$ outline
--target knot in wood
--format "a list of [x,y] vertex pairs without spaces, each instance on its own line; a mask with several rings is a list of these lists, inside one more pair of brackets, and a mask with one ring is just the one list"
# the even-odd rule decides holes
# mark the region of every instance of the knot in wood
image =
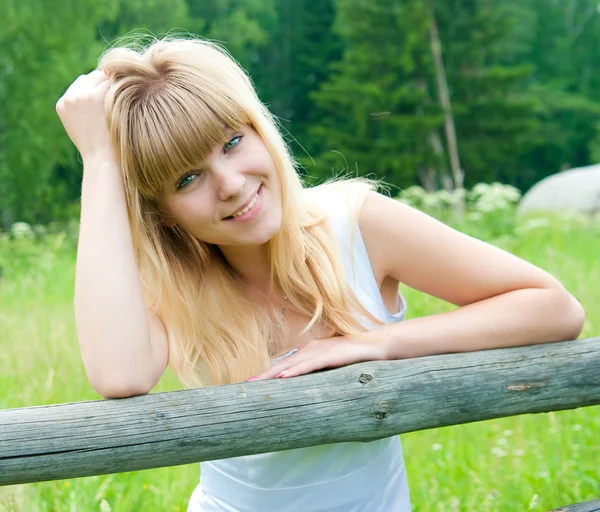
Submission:
[[373,378],[371,375],[367,374],[361,374],[359,378],[359,382],[363,384],[365,384],[371,381]]
[[510,385],[507,386],[507,389],[511,391],[526,391],[531,389],[542,388],[547,387],[547,382],[534,382],[532,383],[522,383]]
[[388,413],[382,412],[377,412],[376,415],[375,415],[378,420],[381,420],[385,418],[387,414]]
[[158,410],[155,410],[153,413],[154,419],[164,419],[168,416],[166,414]]

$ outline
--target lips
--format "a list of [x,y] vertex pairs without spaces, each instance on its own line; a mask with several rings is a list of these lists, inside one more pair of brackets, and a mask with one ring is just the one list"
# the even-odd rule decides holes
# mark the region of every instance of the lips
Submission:
[[255,194],[240,207],[233,213],[222,220],[232,219],[236,217],[245,213],[255,206],[258,196],[259,192],[262,187],[262,184],[258,189]]

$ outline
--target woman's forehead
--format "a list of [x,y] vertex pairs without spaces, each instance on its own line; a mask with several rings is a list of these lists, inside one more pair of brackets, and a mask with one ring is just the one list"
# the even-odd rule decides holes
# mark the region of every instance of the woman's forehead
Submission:
[[133,156],[141,190],[145,190],[150,195],[154,195],[173,178],[199,166],[210,156],[217,146],[225,143],[233,132],[250,123],[250,117],[242,106],[224,98],[204,98],[193,95],[187,91],[182,94],[163,94],[159,102],[158,95],[143,105],[129,124]]

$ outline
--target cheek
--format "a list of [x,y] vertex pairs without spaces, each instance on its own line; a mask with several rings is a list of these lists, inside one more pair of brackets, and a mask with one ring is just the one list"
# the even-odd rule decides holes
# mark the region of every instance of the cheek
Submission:
[[271,186],[272,192],[274,199],[281,208],[282,205],[282,199],[283,193],[282,188],[283,184],[280,176],[276,169],[273,169],[272,174],[271,182]]
[[185,225],[186,223],[197,224],[199,220],[205,222],[213,218],[213,202],[204,194],[197,193],[199,194],[190,194],[180,199],[174,207],[174,213]]

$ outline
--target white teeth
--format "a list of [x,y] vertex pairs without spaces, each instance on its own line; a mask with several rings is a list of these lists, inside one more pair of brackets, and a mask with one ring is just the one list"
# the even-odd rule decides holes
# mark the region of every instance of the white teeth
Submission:
[[258,198],[258,194],[256,194],[250,203],[250,204],[240,211],[231,216],[235,218],[245,213],[251,209],[252,209],[254,205],[255,205]]

